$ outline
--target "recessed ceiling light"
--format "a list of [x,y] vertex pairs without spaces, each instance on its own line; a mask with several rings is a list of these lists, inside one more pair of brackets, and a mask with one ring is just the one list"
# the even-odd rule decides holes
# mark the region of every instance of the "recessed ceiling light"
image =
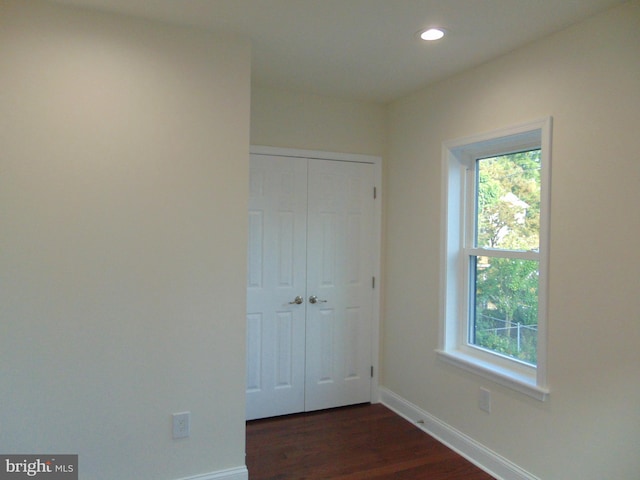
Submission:
[[444,29],[438,28],[430,28],[420,33],[420,38],[427,41],[431,41],[438,40],[444,37],[445,33]]

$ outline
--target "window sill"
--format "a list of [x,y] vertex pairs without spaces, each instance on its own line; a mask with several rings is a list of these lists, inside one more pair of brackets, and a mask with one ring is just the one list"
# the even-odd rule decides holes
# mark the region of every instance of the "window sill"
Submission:
[[444,362],[480,376],[489,380],[543,402],[548,400],[550,393],[548,389],[540,387],[536,383],[536,379],[495,365],[478,359],[472,356],[459,351],[452,351],[436,350],[438,357]]

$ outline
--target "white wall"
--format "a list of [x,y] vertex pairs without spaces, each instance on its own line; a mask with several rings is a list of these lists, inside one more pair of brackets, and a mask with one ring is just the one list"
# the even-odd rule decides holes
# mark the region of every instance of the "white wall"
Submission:
[[[640,236],[640,3],[635,1],[609,11],[517,51],[391,104],[387,173],[387,203],[386,300],[384,338],[384,383],[388,388],[544,480],[638,478],[640,430],[640,274],[637,240]],[[553,147],[549,331],[549,366],[550,400],[544,404],[438,362],[434,352],[438,339],[441,190],[441,142],[547,116],[554,116]],[[479,386],[486,386],[494,393],[490,416],[478,409]]]
[[253,85],[252,89],[251,108],[251,144],[256,145],[363,154],[383,156],[386,146],[385,106],[374,103],[348,100],[261,87]]
[[[244,466],[244,386],[246,223],[250,96],[250,46],[246,40],[67,8],[31,0],[3,0],[0,6],[0,356],[0,453],[79,453],[81,479],[171,479]],[[192,434],[188,440],[172,441],[170,413],[191,410]]]

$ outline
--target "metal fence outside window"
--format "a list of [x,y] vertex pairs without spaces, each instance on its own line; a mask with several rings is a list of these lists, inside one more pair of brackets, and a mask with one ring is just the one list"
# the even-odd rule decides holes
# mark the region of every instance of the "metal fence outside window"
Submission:
[[524,344],[535,345],[537,342],[538,325],[525,325],[518,322],[514,322],[478,313],[475,333],[478,335],[484,333],[492,333],[497,336],[504,337],[515,342],[516,352],[520,353]]

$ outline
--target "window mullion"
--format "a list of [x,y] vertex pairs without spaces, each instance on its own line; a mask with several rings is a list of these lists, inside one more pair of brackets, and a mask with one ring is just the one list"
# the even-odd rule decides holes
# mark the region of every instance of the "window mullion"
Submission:
[[466,168],[465,183],[465,223],[463,244],[466,250],[475,247],[476,237],[476,219],[477,215],[476,192],[476,173],[475,168],[468,167]]
[[472,254],[467,253],[475,247],[477,226],[476,222],[477,214],[477,172],[474,159],[469,156],[465,174],[464,195],[465,201],[463,250],[465,251],[464,258],[464,286],[463,290],[464,305],[461,311],[465,313],[460,317],[459,332],[459,345],[468,345],[471,340],[471,317],[473,309],[475,309],[475,275],[473,271],[475,267],[475,260]]
[[540,257],[540,253],[537,251],[523,251],[513,250],[491,249],[472,247],[465,249],[465,254],[469,256],[474,256],[481,257],[479,256],[515,259],[539,261]]

